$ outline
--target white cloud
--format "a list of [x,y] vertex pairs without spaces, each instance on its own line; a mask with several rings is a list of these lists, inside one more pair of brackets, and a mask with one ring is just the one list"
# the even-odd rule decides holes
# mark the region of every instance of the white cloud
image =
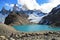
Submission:
[[[47,0],[48,2],[49,3],[45,3],[41,5],[40,5],[35,1],[37,0],[18,0],[18,4],[24,5],[28,6],[26,7],[31,10],[38,9],[44,12],[44,13],[48,13],[55,7],[59,4],[60,4],[60,0]],[[43,1],[44,0],[42,0],[42,1]]]
[[18,4],[25,5],[26,5],[27,8],[31,10],[38,9],[40,9],[40,5],[38,4],[37,4],[36,0],[18,0]]
[[10,7],[13,7],[14,5],[15,4],[10,4]]
[[44,13],[49,13],[53,8],[60,4],[60,0],[49,0],[49,3],[45,3],[40,6],[41,7],[41,11],[46,12]]
[[9,4],[7,3],[4,4],[7,6],[9,6]]
[[15,5],[13,4],[5,3],[5,6],[12,7]]

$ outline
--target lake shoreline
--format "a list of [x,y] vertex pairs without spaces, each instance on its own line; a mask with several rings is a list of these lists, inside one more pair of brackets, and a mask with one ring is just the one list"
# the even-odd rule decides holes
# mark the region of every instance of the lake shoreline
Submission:
[[60,40],[60,31],[46,31],[34,32],[22,32],[18,31],[12,27],[4,24],[0,24],[0,40],[5,40],[3,39],[8,40],[51,40],[55,39],[56,40]]
[[52,27],[49,25],[41,25],[35,24],[37,25],[34,24],[32,25],[23,25],[11,26],[14,28],[19,31],[26,32],[35,32],[46,31],[59,31],[60,29],[60,27]]

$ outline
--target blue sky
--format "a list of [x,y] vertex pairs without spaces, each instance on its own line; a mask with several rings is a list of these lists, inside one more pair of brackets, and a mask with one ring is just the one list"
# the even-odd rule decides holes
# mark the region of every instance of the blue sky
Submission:
[[[5,3],[13,4],[17,4],[17,0],[0,0],[0,11],[4,5],[8,10],[8,8],[9,7],[5,6]],[[37,1],[37,3],[41,4],[49,2],[46,0],[42,0],[44,1],[40,0],[35,0]]]
[[48,0],[36,0],[39,4],[48,3]]
[[17,0],[0,0],[0,11],[4,5],[5,7],[5,3],[13,4],[17,4]]

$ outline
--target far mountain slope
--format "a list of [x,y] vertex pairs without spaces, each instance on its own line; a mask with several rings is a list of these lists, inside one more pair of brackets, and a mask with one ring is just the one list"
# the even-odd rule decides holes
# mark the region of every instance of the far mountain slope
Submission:
[[60,5],[56,6],[58,7],[53,8],[51,12],[46,16],[42,18],[42,20],[38,23],[41,24],[47,24],[51,25],[60,26]]

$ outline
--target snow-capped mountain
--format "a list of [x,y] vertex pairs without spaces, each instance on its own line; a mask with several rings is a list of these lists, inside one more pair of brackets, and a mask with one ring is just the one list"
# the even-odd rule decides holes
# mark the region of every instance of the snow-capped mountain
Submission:
[[39,23],[39,22],[45,14],[46,13],[44,13],[39,10],[34,10],[36,11],[32,12],[33,13],[29,15],[28,20],[31,20],[29,21],[35,23]]
[[9,13],[13,11],[14,12],[18,13],[22,13],[28,15],[27,19],[31,22],[36,23],[37,23],[41,20],[42,16],[43,16],[47,13],[44,13],[40,10],[29,10],[24,6],[20,8],[17,6],[15,5],[17,4],[15,4],[12,11],[11,10],[7,10],[3,7],[1,11],[0,12],[1,14],[6,15],[5,18],[9,15]]

